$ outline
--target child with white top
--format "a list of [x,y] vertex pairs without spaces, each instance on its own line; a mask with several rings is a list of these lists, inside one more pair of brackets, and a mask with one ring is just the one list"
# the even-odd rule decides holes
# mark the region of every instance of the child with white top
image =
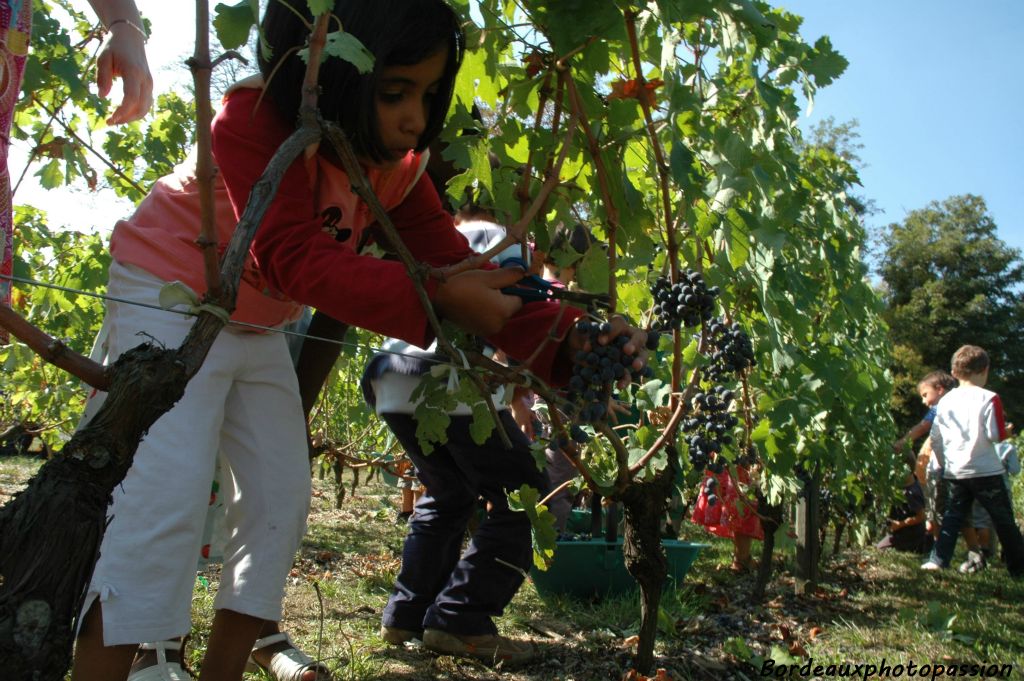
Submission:
[[[949,494],[939,538],[928,561],[921,566],[925,570],[938,570],[949,566],[958,534],[975,499],[989,512],[998,536],[1004,547],[1008,572],[1015,578],[1024,577],[1024,540],[1015,521],[1012,507],[1003,479],[1004,467],[995,445],[1008,436],[1001,401],[997,394],[984,388],[989,376],[989,357],[981,347],[964,345],[953,354],[952,373],[960,381],[960,385],[946,394],[938,404],[931,432],[932,449],[949,485]],[[982,561],[981,555],[973,556],[970,550],[968,560]]]

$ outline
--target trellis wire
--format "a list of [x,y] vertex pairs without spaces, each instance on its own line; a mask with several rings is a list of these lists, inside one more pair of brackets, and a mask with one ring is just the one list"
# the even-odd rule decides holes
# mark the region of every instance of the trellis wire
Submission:
[[[437,364],[451,364],[444,360],[399,352],[373,346],[373,345],[321,337],[283,328],[270,327],[232,320],[228,325],[272,333],[277,333],[339,345],[352,347],[357,349],[362,348],[378,353],[407,357],[413,357],[420,360]],[[168,309],[160,306],[110,295],[87,291],[12,275],[0,275],[0,279],[7,280],[16,283],[56,290],[63,292],[95,298],[105,301],[117,302],[130,305],[152,309],[184,316],[198,316],[193,311]]]

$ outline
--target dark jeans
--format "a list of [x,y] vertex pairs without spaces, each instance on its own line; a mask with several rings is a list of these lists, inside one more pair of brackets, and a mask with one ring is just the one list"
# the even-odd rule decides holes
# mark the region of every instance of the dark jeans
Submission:
[[939,538],[931,554],[931,560],[944,567],[948,567],[953,554],[960,531],[971,512],[972,502],[977,500],[991,516],[993,526],[1003,546],[1008,572],[1015,577],[1024,577],[1024,540],[1014,518],[1011,500],[1004,484],[1002,474],[976,478],[948,480],[948,495]]
[[[514,596],[532,563],[531,524],[525,513],[509,510],[505,491],[529,485],[545,493],[548,488],[547,476],[537,468],[527,440],[506,409],[499,414],[514,447],[506,451],[496,430],[482,446],[474,443],[470,435],[471,416],[453,416],[447,432],[448,441],[437,445],[429,455],[423,453],[415,437],[416,424],[412,416],[399,414],[382,415],[415,465],[426,491],[415,507],[404,544],[402,566],[382,618],[383,625],[416,631],[431,627],[462,635],[494,634],[497,630],[490,617],[500,615]],[[492,509],[473,535],[465,552],[460,552],[467,526],[481,496],[491,503]]]

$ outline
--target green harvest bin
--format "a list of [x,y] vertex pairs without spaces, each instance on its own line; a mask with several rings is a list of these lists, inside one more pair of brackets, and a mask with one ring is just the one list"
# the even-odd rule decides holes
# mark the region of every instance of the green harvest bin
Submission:
[[[544,597],[562,594],[583,598],[599,597],[623,593],[637,589],[637,584],[625,567],[622,552],[622,540],[613,543],[600,539],[581,541],[558,541],[553,563],[546,572],[533,567],[531,575],[538,592]],[[686,574],[702,548],[709,545],[675,540],[662,540],[668,561],[668,588],[681,584]]]
[[566,531],[577,534],[587,534],[591,532],[592,526],[592,514],[590,510],[572,509],[566,522]]

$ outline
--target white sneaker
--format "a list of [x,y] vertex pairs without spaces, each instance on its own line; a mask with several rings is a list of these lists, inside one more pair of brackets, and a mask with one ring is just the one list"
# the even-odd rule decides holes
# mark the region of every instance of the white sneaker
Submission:
[[929,560],[920,566],[920,570],[931,571],[937,571],[942,569],[942,566],[937,563],[933,561]]
[[981,552],[970,550],[967,555],[967,559],[959,567],[959,572],[963,574],[968,574],[977,572],[985,569],[987,565],[984,555]]

